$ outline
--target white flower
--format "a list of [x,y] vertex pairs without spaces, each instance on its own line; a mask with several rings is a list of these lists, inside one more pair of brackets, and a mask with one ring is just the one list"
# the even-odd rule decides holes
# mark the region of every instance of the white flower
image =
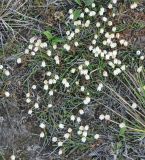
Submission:
[[69,86],[69,84],[65,78],[62,80],[62,84],[64,84],[67,89]]
[[111,48],[115,48],[117,45],[117,43],[111,43],[110,46]]
[[66,51],[69,51],[70,50],[70,46],[68,44],[64,44],[64,46],[63,46]]
[[7,91],[5,91],[5,96],[8,97],[10,96],[10,93]]
[[101,19],[105,22],[108,20],[106,19],[108,18],[104,17]]
[[96,25],[97,29],[98,28],[101,26],[100,22],[97,22]]
[[94,40],[96,39],[92,40],[92,44],[95,45],[96,44],[96,40]]
[[103,85],[104,84],[100,83],[97,88],[97,91],[101,91],[103,87]]
[[73,32],[71,32],[70,36],[72,39],[75,35],[75,33]]
[[134,102],[131,106],[132,109],[136,109],[137,108],[137,104],[135,103]]
[[107,41],[105,39],[103,42],[103,45],[107,45]]
[[114,8],[113,7],[113,6],[110,2],[108,5],[109,10],[110,9]]
[[74,68],[72,68],[71,71],[71,73],[75,73],[76,69]]
[[93,46],[89,46],[89,50],[92,51],[93,50]]
[[81,13],[80,16],[80,18],[84,18],[84,13]]
[[33,56],[35,56],[36,53],[32,51],[31,54]]
[[86,131],[89,129],[89,125],[87,125],[84,127],[84,131],[85,129]]
[[91,63],[89,61],[85,61],[85,65],[87,66]]
[[49,93],[50,96],[54,95],[53,94],[53,90],[50,90]]
[[38,51],[40,49],[38,47],[34,47],[33,52],[34,50],[34,53]]
[[137,67],[137,72],[140,73],[142,71],[143,67],[141,65],[138,69]]
[[26,100],[27,103],[30,103],[31,101],[30,97],[29,99],[28,97]]
[[74,44],[76,47],[80,44],[76,41],[75,40]]
[[25,49],[24,53],[27,54],[29,53],[29,49]]
[[101,34],[105,33],[104,32],[104,28],[101,28],[100,31]]
[[41,132],[40,134],[40,138],[44,138],[45,135],[44,132]]
[[87,131],[83,131],[82,136],[87,137]]
[[126,40],[122,39],[119,41],[121,45],[123,45],[125,41]]
[[84,143],[86,142],[86,137],[82,137],[81,141]]
[[83,66],[81,65],[79,65],[78,69],[81,70],[83,69]]
[[85,75],[85,79],[88,80],[90,79],[90,76],[89,75]]
[[115,76],[120,74],[121,73],[121,69],[120,68],[116,68],[113,72],[113,73]]
[[21,62],[21,58],[18,58],[17,61],[18,64],[21,64],[22,60]]
[[15,158],[15,155],[11,155],[10,159],[13,160],[15,160],[16,156]]
[[96,12],[94,11],[90,11],[89,16],[92,17],[96,15]]
[[96,4],[95,6],[95,3],[92,3],[92,8],[95,8]]
[[120,123],[119,126],[121,128],[125,128],[126,127],[125,123]]
[[56,64],[60,64],[59,58],[60,57],[56,56],[54,57],[55,61]]
[[103,74],[104,77],[108,77],[108,75],[107,71],[104,71]]
[[99,117],[100,120],[104,120],[105,117],[102,113]]
[[105,12],[105,10],[103,7],[101,8],[100,9],[101,12]]
[[47,55],[50,56],[51,56],[52,53],[51,50],[47,50]]
[[80,126],[79,129],[79,130],[83,131],[84,130],[84,126]]
[[110,115],[105,115],[104,119],[105,117],[105,120],[110,120]]
[[33,45],[31,43],[28,47],[28,49],[32,50],[33,49]]
[[72,14],[73,13],[73,9],[69,9],[69,14]]
[[134,3],[130,5],[131,10],[132,9],[135,9],[137,7],[137,3],[134,2]]
[[42,67],[46,67],[46,65],[45,61],[42,61],[41,66]]
[[139,56],[141,53],[140,49],[139,51],[138,49],[136,52],[136,56],[137,54]]
[[34,37],[30,38],[30,43],[34,43],[37,38],[35,35]]
[[100,7],[99,15],[102,16],[104,14],[105,10],[103,7],[101,9]]
[[48,85],[46,84],[48,84],[48,81],[46,80],[44,80],[44,84]]
[[112,26],[113,22],[112,24],[112,21],[108,21],[108,25],[111,26]]
[[57,142],[57,137],[53,137],[52,140],[52,142]]
[[0,70],[4,69],[3,68],[3,65],[0,65]]
[[116,4],[117,2],[117,0],[112,0],[112,3]]
[[94,39],[98,39],[98,35],[96,33],[94,36]]
[[53,79],[49,79],[48,83],[51,84],[53,84]]
[[56,75],[54,76],[57,81],[59,78],[59,77],[60,76]]
[[144,60],[145,58],[145,56],[140,56],[140,60]]
[[68,133],[71,133],[72,132],[72,128],[68,128]]
[[66,82],[65,85],[66,89],[67,88],[70,86],[68,82]]
[[10,74],[10,72],[8,70],[4,70],[4,74],[7,76],[11,75]]
[[57,49],[57,45],[53,45],[53,48],[54,50]]
[[42,48],[46,48],[47,47],[47,43],[45,42],[43,43],[41,43],[40,46]]
[[84,92],[85,88],[84,86],[81,86],[81,91]]
[[37,103],[35,103],[34,106],[35,109],[38,109],[39,108],[39,104]]
[[122,71],[125,71],[126,67],[125,65],[122,65],[121,68]]
[[75,31],[75,33],[79,33],[80,31],[80,29],[76,28]]
[[44,86],[44,90],[48,90],[48,84],[45,84]]
[[86,12],[84,13],[89,13],[90,10],[87,8],[86,7],[84,11]]
[[48,108],[51,108],[52,106],[52,104],[48,104]]
[[85,27],[89,27],[90,23],[90,20],[87,20],[85,23]]
[[78,118],[76,119],[79,124],[81,122],[81,118],[80,117],[76,117]]
[[84,110],[80,109],[79,112],[80,115],[83,115],[84,114]]
[[73,14],[70,14],[69,19],[72,20],[73,20],[74,16]]
[[120,34],[118,33],[116,33],[116,38],[119,39],[120,38]]
[[36,47],[39,47],[41,44],[41,39],[38,39],[35,44]]
[[58,153],[60,155],[62,155],[63,152],[61,148]]
[[33,114],[32,113],[32,109],[29,109],[28,112],[29,115]]
[[59,124],[59,128],[62,129],[64,128],[64,124]]
[[58,147],[61,147],[63,144],[63,142],[59,141],[58,143]]
[[80,130],[76,132],[78,133],[76,134],[81,135],[82,133],[82,131]]
[[70,31],[66,31],[66,34],[67,36],[70,35]]
[[126,47],[128,46],[128,42],[126,40],[124,43],[125,48]]
[[86,104],[90,103],[90,99],[91,101],[90,97],[86,97],[84,101],[82,102],[85,104]]
[[94,137],[96,140],[99,139],[100,135],[99,134],[95,134]]
[[77,26],[81,25],[81,20],[77,20],[79,21],[74,21],[74,25]]
[[49,71],[45,74],[48,76],[51,76],[52,73]]
[[40,123],[39,127],[43,129],[47,126],[43,123]]
[[72,122],[73,121],[75,120],[75,116],[73,115],[72,114],[70,118]]
[[69,135],[71,134],[67,133],[65,135],[64,133],[64,138],[67,139],[71,136]]
[[36,85],[32,85],[32,89],[35,90],[36,89]]

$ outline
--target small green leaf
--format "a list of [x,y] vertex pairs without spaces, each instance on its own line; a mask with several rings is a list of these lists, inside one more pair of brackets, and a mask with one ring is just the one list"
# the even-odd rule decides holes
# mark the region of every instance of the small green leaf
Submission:
[[63,40],[62,39],[58,37],[54,37],[52,40],[52,45],[53,45],[63,42]]
[[52,40],[53,38],[53,36],[50,31],[44,31],[43,33],[47,38],[48,40]]
[[83,0],[83,2],[84,2],[86,6],[90,6],[94,1],[95,0]]
[[125,133],[126,129],[125,127],[123,128],[121,128],[119,134],[119,136],[124,138],[125,137]]
[[74,20],[78,19],[81,13],[81,10],[76,10],[73,12],[74,18]]
[[81,5],[81,0],[75,0],[76,3],[80,5]]

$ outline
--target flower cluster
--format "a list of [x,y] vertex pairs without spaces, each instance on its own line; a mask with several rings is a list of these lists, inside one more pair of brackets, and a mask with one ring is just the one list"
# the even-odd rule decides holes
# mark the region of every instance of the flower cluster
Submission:
[[[39,117],[46,115],[45,117],[48,121],[51,108],[54,115],[53,126],[55,122],[55,118],[57,119],[54,128],[59,132],[59,136],[55,135],[50,138],[57,150],[59,155],[63,154],[63,145],[71,139],[73,140],[74,135],[79,136],[81,143],[85,143],[90,136],[97,140],[101,137],[98,133],[92,133],[91,126],[83,122],[85,114],[85,108],[92,104],[97,94],[97,96],[101,94],[104,86],[103,80],[107,80],[110,75],[119,76],[122,72],[126,71],[127,67],[123,60],[119,51],[119,46],[128,47],[130,44],[125,39],[121,38],[120,33],[118,33],[113,19],[117,16],[115,12],[115,6],[118,0],[112,0],[105,8],[101,6],[98,10],[98,6],[93,2],[91,6],[79,10],[80,14],[76,19],[75,14],[75,10],[71,9],[69,10],[68,23],[68,29],[66,32],[66,36],[63,44],[49,45],[36,36],[31,38],[28,47],[24,50],[24,55],[18,58],[16,62],[19,64],[23,63],[23,56],[28,56],[30,56],[32,60],[36,62],[39,69],[42,73],[36,77],[40,79],[39,84],[36,83],[30,84],[28,93],[25,96],[25,100],[29,108],[27,113],[32,116],[37,111],[44,113]],[[39,137],[44,138],[48,129],[49,133],[49,125],[42,120],[39,126],[41,130]],[[54,99],[58,99],[57,94],[64,95],[62,111],[60,105],[57,110],[53,103]],[[113,122],[111,119],[109,114],[102,114],[97,118],[102,121],[102,120]],[[142,62],[145,57],[143,53],[138,50],[136,54]],[[0,65],[0,70],[2,70],[6,76],[10,76],[10,72]],[[125,122],[117,123],[120,128],[126,127]],[[138,74],[145,68],[141,65],[137,69]],[[138,106],[133,101],[131,108],[135,110]],[[136,2],[130,6],[133,9],[137,7]],[[10,93],[5,90],[5,96],[9,98]],[[94,92],[89,88],[94,87]],[[65,121],[61,117],[67,117]],[[60,113],[64,113],[64,115],[59,116]],[[54,114],[59,110],[59,114]],[[42,105],[41,101],[46,103]],[[37,93],[37,89],[39,89],[39,93]],[[37,95],[34,95],[36,91]]]

